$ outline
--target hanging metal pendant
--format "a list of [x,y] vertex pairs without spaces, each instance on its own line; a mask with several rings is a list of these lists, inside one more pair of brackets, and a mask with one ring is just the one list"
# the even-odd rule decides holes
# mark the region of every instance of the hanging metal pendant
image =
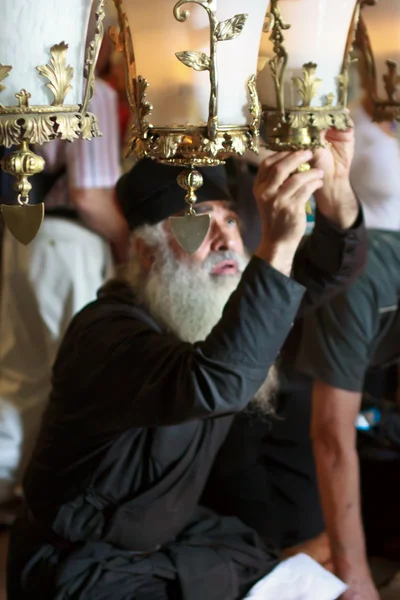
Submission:
[[10,154],[1,160],[1,167],[3,170],[16,178],[16,182],[14,188],[18,194],[17,201],[18,205],[0,205],[4,221],[13,236],[22,244],[27,245],[34,239],[39,230],[44,217],[44,204],[29,205],[29,196],[32,186],[28,179],[31,176],[39,173],[43,170],[45,162],[43,158],[35,154],[31,151],[27,140],[22,140],[19,146]]
[[193,254],[200,248],[207,236],[210,227],[211,219],[210,214],[197,215],[193,210],[193,213],[189,213],[182,217],[171,217],[170,222],[171,230],[175,238],[184,251],[189,254]]
[[171,230],[176,240],[183,250],[189,254],[193,254],[201,247],[207,236],[210,227],[211,219],[210,214],[197,215],[193,207],[197,200],[195,191],[200,188],[203,182],[203,178],[200,172],[195,170],[193,166],[180,173],[177,180],[179,186],[187,191],[185,200],[189,206],[188,210],[185,216],[181,217],[171,217],[170,222]]
[[22,244],[27,245],[34,239],[39,230],[44,217],[44,203],[34,205],[29,205],[25,204],[17,205],[1,205],[1,209],[4,221],[13,236]]

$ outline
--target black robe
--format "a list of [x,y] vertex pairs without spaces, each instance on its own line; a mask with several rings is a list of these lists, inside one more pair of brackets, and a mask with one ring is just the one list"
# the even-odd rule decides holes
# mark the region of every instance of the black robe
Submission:
[[204,342],[191,345],[161,331],[151,317],[135,301],[127,286],[115,282],[101,292],[98,300],[84,309],[73,321],[62,344],[53,370],[53,388],[34,454],[25,478],[26,515],[15,524],[10,543],[8,574],[9,600],[38,597],[42,600],[170,598],[188,600],[233,600],[242,596],[249,587],[276,564],[276,556],[267,551],[255,533],[235,518],[222,518],[197,506],[214,458],[229,429],[233,414],[243,409],[263,382],[291,327],[304,293],[304,286],[280,273],[259,258],[253,258],[226,306],[222,318]]
[[[246,590],[276,565],[276,556],[264,546],[253,530],[233,517],[221,517],[199,506],[199,500],[215,456],[228,433],[234,414],[244,409],[264,380],[292,326],[301,302],[303,312],[314,304],[319,293],[339,286],[343,274],[334,279],[335,269],[346,252],[355,257],[360,235],[340,235],[321,216],[315,232],[303,245],[295,259],[295,279],[289,279],[258,258],[252,258],[237,289],[228,302],[221,319],[205,341],[192,346],[161,330],[122,283],[110,285],[73,320],[61,347],[53,372],[53,388],[38,441],[24,484],[28,511],[14,526],[10,546],[8,572],[8,600],[22,600],[37,595],[43,600],[126,600],[131,599],[234,600],[243,596]],[[322,270],[321,241],[342,239],[325,259],[330,268]]]

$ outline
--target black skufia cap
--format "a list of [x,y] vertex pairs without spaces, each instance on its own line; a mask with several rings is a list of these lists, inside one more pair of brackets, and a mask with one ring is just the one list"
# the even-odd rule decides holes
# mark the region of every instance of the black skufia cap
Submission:
[[[185,200],[186,192],[177,184],[177,178],[184,167],[178,167],[171,165],[166,165],[156,162],[151,159],[142,159],[127,173],[120,178],[116,185],[116,193],[119,204],[131,230],[146,224],[156,224],[175,214],[180,212],[188,206]],[[208,201],[225,201],[232,202],[232,197],[229,190],[225,167],[221,166],[198,168],[203,177],[203,184],[196,192],[197,202]]]

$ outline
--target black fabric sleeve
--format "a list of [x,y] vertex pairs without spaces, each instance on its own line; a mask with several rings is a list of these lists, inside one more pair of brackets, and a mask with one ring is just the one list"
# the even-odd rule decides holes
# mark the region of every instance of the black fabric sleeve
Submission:
[[306,289],[306,291],[298,315],[300,317],[329,301],[332,297],[347,288],[358,276],[363,270],[366,264],[367,246],[365,225],[361,208],[356,221],[351,229],[343,230],[333,224],[317,210],[315,228],[310,236],[305,237],[295,257],[293,275]]
[[331,302],[306,316],[303,321],[302,339],[297,359],[297,369],[315,379],[337,388],[353,392],[362,391],[365,375],[371,360],[375,340],[379,327],[379,314],[375,296],[372,290],[368,289],[361,278],[346,292],[334,298]]
[[52,403],[56,404],[64,397],[69,397],[68,404],[63,407],[63,417],[73,424],[76,420],[84,421],[88,430],[115,432],[125,428],[177,424],[188,420],[228,414],[243,409],[263,382],[292,325],[304,292],[303,287],[258,258],[253,258],[243,275],[240,284],[227,303],[222,318],[204,342],[193,345],[182,342],[174,336],[160,332],[143,320],[133,317],[127,312],[102,310],[101,303],[95,303],[78,315],[65,338],[54,369]]

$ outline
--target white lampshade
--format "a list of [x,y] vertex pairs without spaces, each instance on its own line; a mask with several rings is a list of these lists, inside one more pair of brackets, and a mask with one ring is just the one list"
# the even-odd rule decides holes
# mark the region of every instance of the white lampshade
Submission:
[[[384,78],[388,73],[388,68],[387,61],[390,60],[397,63],[397,74],[400,75],[400,0],[380,0],[374,5],[364,4],[362,12],[362,18],[365,24],[372,51],[375,68],[375,86],[376,99],[383,101],[388,101],[388,95],[385,89],[385,82]],[[400,101],[400,93],[396,99]]]
[[[6,146],[19,145],[22,139],[32,144],[45,142],[58,137],[71,140],[81,136],[89,139],[98,133],[95,117],[87,112],[88,103],[93,92],[95,64],[103,35],[104,0],[2,0],[0,26],[0,144]],[[93,9],[93,32],[88,40],[88,26]]]
[[72,86],[65,98],[65,104],[80,104],[82,99],[83,74],[85,45],[92,0],[15,0],[2,0],[1,5],[0,34],[0,64],[13,66],[3,83],[7,87],[0,93],[0,103],[10,106],[16,104],[15,94],[24,88],[31,94],[30,105],[51,105],[54,98],[49,88],[44,85],[46,82],[35,67],[48,63],[50,56],[50,47],[64,41],[68,45],[67,56],[67,64],[71,66],[74,72]]
[[[303,100],[292,79],[294,77],[303,77],[303,65],[309,63],[317,64],[315,77],[319,80],[316,96],[312,98],[310,106],[317,107],[326,104],[326,98],[331,94],[332,103],[337,105],[339,84],[338,78],[342,70],[348,36],[357,0],[279,0],[278,5],[284,23],[290,25],[289,29],[283,31],[284,40],[283,45],[288,55],[287,66],[283,84],[285,108],[299,106]],[[271,33],[265,32],[262,37],[260,52],[260,64],[263,68],[258,75],[258,95],[263,106],[278,107],[277,98],[269,61],[274,55],[273,43],[270,39]]]
[[[184,23],[175,19],[173,10],[177,0],[124,0],[123,5],[131,30],[135,60],[136,74],[148,80],[147,99],[153,108],[150,121],[154,127],[189,126],[203,126],[207,124],[209,113],[210,84],[208,71],[198,71],[188,67],[177,59],[176,53],[184,51],[201,52],[210,56],[210,25],[206,9],[198,4],[188,3],[182,8],[190,10],[190,15]],[[249,122],[248,105],[249,101],[247,84],[251,76],[256,74],[260,38],[268,0],[252,0],[250,4],[245,0],[214,0],[217,20],[224,21],[244,12],[248,17],[242,31],[235,39],[218,43],[217,61],[218,79],[218,120],[220,125],[243,125]]]

